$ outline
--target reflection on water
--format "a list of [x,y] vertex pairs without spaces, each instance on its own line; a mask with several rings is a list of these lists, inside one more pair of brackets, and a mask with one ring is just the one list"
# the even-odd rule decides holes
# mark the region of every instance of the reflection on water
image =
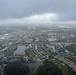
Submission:
[[34,68],[36,68],[38,64],[36,63],[30,63],[26,64],[29,66],[30,70],[32,70],[32,71],[36,69]]
[[43,65],[43,62],[38,62],[34,63],[27,63],[28,67],[29,65],[30,70],[34,71],[35,70],[37,66]]
[[13,52],[15,53],[12,54],[24,55],[25,53],[25,51],[27,47],[25,46],[18,46],[17,50]]

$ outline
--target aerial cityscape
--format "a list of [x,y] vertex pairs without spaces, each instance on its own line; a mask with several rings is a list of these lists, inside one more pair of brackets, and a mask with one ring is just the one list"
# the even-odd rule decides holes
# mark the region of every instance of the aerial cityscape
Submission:
[[[41,65],[44,60],[48,60],[48,61],[52,62],[60,68],[63,74],[64,75],[68,75],[70,72],[72,69],[75,73],[76,71],[76,28],[74,27],[53,27],[43,26],[45,27],[39,26],[29,26],[25,27],[21,26],[17,28],[16,27],[14,28],[15,27],[9,28],[5,28],[7,29],[0,28],[0,71],[2,74],[4,66],[8,63],[15,61],[22,61],[28,64],[29,66],[31,63],[30,69],[33,69],[34,70]],[[71,69],[69,72],[69,68],[71,68]]]
[[76,75],[76,0],[0,0],[0,75]]

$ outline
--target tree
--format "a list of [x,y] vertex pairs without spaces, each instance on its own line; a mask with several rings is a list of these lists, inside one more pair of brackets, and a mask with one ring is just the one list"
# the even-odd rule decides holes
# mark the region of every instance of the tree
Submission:
[[44,61],[42,66],[40,66],[38,71],[37,75],[63,75],[61,70],[55,65],[52,63],[48,61]]
[[4,75],[25,75],[30,71],[29,67],[25,64],[21,62],[14,62],[7,64],[4,68]]

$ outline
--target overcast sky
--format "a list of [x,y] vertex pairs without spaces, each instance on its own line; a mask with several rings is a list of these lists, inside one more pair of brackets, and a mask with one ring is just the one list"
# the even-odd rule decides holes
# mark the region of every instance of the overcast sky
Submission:
[[73,21],[76,21],[76,0],[0,0],[0,23],[13,23],[11,22],[17,23],[21,22],[22,23],[26,23],[31,22],[29,23],[34,22],[46,22],[59,21],[57,22],[62,21],[71,21],[69,22]]

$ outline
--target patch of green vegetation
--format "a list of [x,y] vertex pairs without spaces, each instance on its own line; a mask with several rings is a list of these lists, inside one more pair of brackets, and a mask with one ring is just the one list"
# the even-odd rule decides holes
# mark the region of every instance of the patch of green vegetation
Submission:
[[76,56],[70,56],[66,58],[68,58],[68,59],[76,63]]
[[4,68],[4,75],[25,75],[29,73],[30,71],[30,69],[25,63],[21,62],[17,61],[19,62],[15,61],[17,62],[8,63]]
[[42,50],[43,50],[47,53],[49,53],[47,54],[51,53],[50,49],[45,46],[45,44],[41,44],[40,46]]
[[8,56],[12,54],[17,48],[17,46],[12,46],[10,47],[4,52],[5,56]]
[[40,65],[39,66],[39,63],[34,71],[30,71],[27,75],[37,75],[38,70]]
[[67,46],[66,45],[66,49],[69,51],[74,53],[75,56],[76,54],[76,44],[71,44]]
[[56,59],[51,58],[50,61],[52,62],[59,67],[62,71],[63,75],[68,75],[68,67],[63,63]]
[[34,53],[32,48],[28,49],[27,48],[26,53],[34,60],[36,60],[40,58]]

